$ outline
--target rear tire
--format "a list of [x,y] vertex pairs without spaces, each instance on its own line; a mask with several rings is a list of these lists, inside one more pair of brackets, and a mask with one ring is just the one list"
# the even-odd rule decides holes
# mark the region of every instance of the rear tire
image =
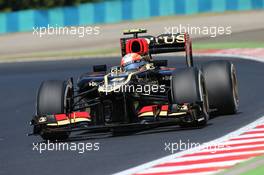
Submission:
[[210,109],[216,109],[216,114],[220,114],[224,115],[233,114],[237,113],[239,104],[237,79],[235,65],[228,61],[213,61],[203,65],[202,69],[205,79],[205,81],[208,92],[209,103]]
[[[67,99],[71,94],[71,85],[68,84],[64,81],[53,80],[43,81],[38,91],[37,100],[37,116],[49,115],[62,114],[67,112],[68,105],[67,104]],[[70,134],[69,132],[55,132],[49,133],[51,132],[45,132],[45,129],[42,129],[40,133],[41,137],[45,140],[64,140],[68,138]]]
[[201,72],[196,68],[187,68],[189,69],[185,69],[176,71],[174,76],[172,76],[171,83],[171,95],[172,103],[175,104],[182,104],[186,103],[191,104],[198,104],[198,101],[202,103],[199,103],[201,109],[197,109],[198,113],[199,119],[193,121],[185,122],[180,123],[180,126],[185,127],[194,127],[192,126],[198,127],[206,125],[209,118],[208,111],[208,99],[207,92],[203,76]]

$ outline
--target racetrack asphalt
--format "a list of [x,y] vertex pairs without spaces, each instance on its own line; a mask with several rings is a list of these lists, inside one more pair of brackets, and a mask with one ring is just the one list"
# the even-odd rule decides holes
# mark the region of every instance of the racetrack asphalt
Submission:
[[[40,175],[53,174],[69,175],[72,174],[112,174],[170,154],[168,151],[164,151],[165,146],[165,142],[179,143],[180,140],[186,143],[203,143],[215,139],[233,131],[263,116],[264,112],[264,96],[263,92],[264,86],[263,76],[264,74],[263,63],[235,58],[226,59],[233,61],[237,68],[238,79],[239,83],[240,107],[238,115],[220,116],[212,119],[205,128],[199,129],[182,130],[177,126],[161,128],[142,133],[124,136],[112,137],[108,135],[88,137],[82,140],[73,140],[74,143],[85,142],[100,143],[100,151],[87,151],[82,154],[70,151],[46,151],[41,154],[33,149],[32,143],[43,142],[40,138],[33,136],[29,137],[25,135],[33,129],[28,125],[34,112],[36,93],[41,81],[51,79],[65,79],[71,76],[76,77],[82,73],[91,70],[93,64],[101,64],[114,65],[119,64],[120,58],[98,59],[89,58],[87,59],[41,62],[11,63],[0,64],[0,95],[1,99],[0,112],[1,121],[0,134],[0,174],[6,175],[21,174],[36,174]],[[184,66],[185,60],[181,57],[159,57],[162,59],[169,59],[169,66],[176,67]],[[224,59],[223,58],[208,57],[204,58],[194,58],[199,63],[210,60]]]

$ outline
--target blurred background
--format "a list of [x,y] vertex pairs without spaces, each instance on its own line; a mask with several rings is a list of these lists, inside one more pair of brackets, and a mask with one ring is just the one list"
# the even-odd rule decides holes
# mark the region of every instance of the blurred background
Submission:
[[81,3],[91,2],[95,2],[100,0],[22,0],[18,1],[14,0],[1,0],[0,3],[0,10],[3,11],[16,11],[28,9],[46,9],[54,7],[65,6],[77,5]]
[[[143,27],[149,30],[150,34],[157,35],[164,32],[165,28],[176,27],[180,25],[198,27],[230,27],[231,31],[231,35],[224,35],[213,37],[213,38],[208,35],[195,34],[191,33],[192,38],[194,38],[194,49],[214,48],[247,47],[263,47],[263,30],[264,26],[263,19],[264,0],[158,0],[19,0],[0,0],[0,58],[11,59],[11,58],[50,57],[76,57],[94,55],[101,55],[118,54],[119,50],[119,43],[118,38],[122,36],[122,30],[129,28],[138,28]],[[71,26],[84,26],[93,28],[96,27],[97,32],[81,37],[77,34],[73,35],[64,35],[54,34],[42,36],[37,35],[32,31],[38,30],[42,27],[69,27]]]

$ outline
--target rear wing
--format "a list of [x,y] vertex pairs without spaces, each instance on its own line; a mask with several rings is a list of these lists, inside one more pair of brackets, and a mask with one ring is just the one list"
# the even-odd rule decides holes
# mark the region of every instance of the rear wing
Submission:
[[[142,36],[138,36],[138,33],[146,33],[146,29],[140,29],[136,30],[129,30],[124,32],[125,35],[132,34],[133,34],[133,37],[122,38],[120,39],[121,49],[122,56],[123,56],[128,53],[133,52],[141,54],[150,54],[148,55],[165,53],[178,52],[185,51],[186,55],[186,63],[188,67],[192,67],[193,65],[192,49],[192,45],[191,40],[188,33],[166,34],[162,34],[156,37],[154,36],[148,35]],[[133,49],[136,44],[140,49],[133,50]],[[130,44],[132,48],[128,49],[127,43],[128,44]],[[144,49],[144,43],[147,43],[145,44],[147,48],[142,50],[143,47]],[[142,39],[146,40],[146,42],[142,42]]]

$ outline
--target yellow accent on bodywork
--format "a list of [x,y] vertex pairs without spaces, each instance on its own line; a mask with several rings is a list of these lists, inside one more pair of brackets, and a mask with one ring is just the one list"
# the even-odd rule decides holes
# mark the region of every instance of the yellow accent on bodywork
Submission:
[[[161,111],[159,115],[160,116],[176,116],[183,115],[187,114],[187,112],[183,112],[171,113],[169,115],[167,111]],[[139,117],[150,116],[154,116],[153,112],[146,112],[142,113],[139,115],[137,116]]]
[[85,118],[79,118],[73,117],[75,118],[71,119],[71,122],[69,119],[60,121],[57,121],[57,123],[50,123],[46,125],[48,126],[60,126],[67,125],[71,123],[87,122],[91,121],[91,119]]

